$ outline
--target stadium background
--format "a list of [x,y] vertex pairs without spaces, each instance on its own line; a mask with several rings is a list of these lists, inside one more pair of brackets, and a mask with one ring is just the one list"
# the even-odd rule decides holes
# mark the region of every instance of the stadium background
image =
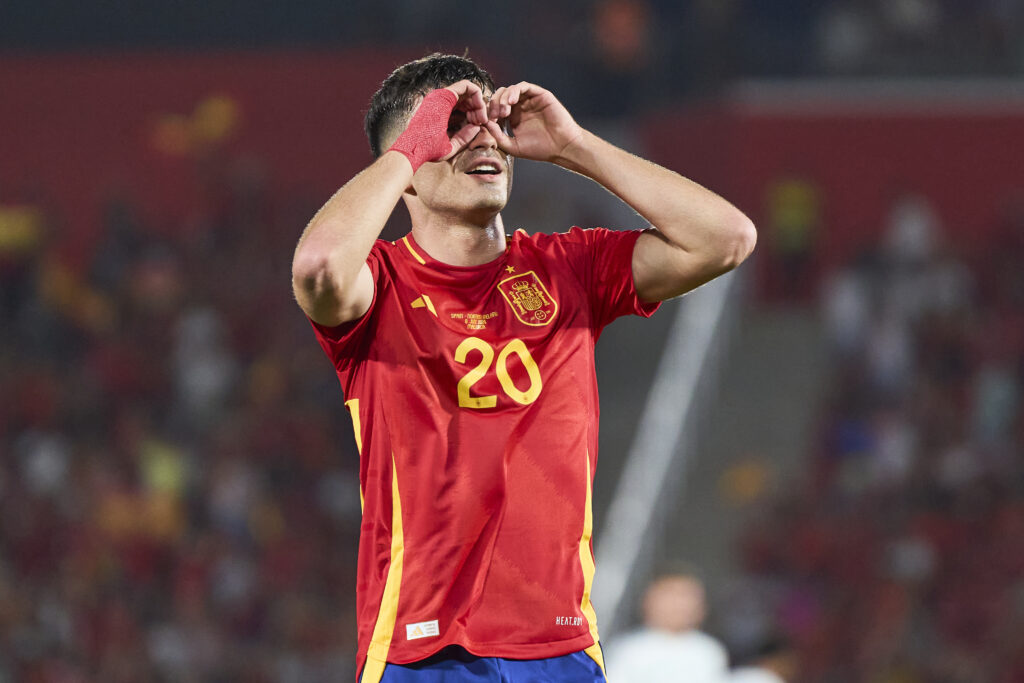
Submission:
[[[1024,376],[1024,5],[1013,0],[753,1],[456,2],[159,3],[6,0],[0,17],[0,681],[347,681],[354,652],[353,579],[359,513],[354,444],[336,380],[289,295],[288,272],[293,242],[317,206],[368,159],[360,117],[377,83],[396,64],[435,49],[469,51],[502,81],[528,79],[550,87],[584,124],[723,193],[756,219],[760,247],[730,288],[711,375],[702,379],[687,427],[688,447],[650,530],[646,561],[625,591],[625,615],[607,621],[625,628],[642,582],[663,563],[686,559],[701,569],[712,594],[709,628],[740,657],[770,632],[796,643],[804,681],[1024,681],[1024,419],[1020,401]],[[595,493],[599,590],[603,529],[664,349],[672,350],[669,325],[688,296],[646,323],[620,322],[601,339],[602,452]],[[579,179],[524,163],[506,219],[507,227],[551,231],[573,224],[638,227],[637,218]],[[387,233],[403,232],[401,211]]]

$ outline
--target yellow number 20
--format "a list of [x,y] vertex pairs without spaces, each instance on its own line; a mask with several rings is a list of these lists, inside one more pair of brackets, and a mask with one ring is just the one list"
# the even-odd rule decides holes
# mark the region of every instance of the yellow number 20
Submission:
[[[543,385],[538,367],[522,339],[515,338],[503,347],[497,357],[496,375],[503,389],[508,396],[521,405],[528,405],[534,402],[542,391]],[[456,362],[465,363],[470,351],[480,351],[481,357],[477,365],[464,375],[458,382],[457,391],[459,406],[472,409],[491,408],[497,406],[497,395],[473,396],[469,392],[473,385],[485,376],[494,360],[495,353],[490,344],[476,337],[468,337],[459,344],[455,351],[454,358]],[[514,383],[507,369],[507,358],[514,353],[518,356],[529,377],[530,385],[525,391],[520,390]]]

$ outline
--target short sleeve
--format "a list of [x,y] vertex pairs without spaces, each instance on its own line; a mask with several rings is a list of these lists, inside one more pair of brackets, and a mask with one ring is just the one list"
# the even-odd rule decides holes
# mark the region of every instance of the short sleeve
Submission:
[[374,325],[376,311],[381,294],[386,286],[386,270],[382,265],[379,250],[375,247],[367,258],[367,263],[374,281],[374,294],[370,306],[365,314],[359,318],[333,327],[324,326],[310,319],[311,324],[318,342],[337,370],[347,370],[353,362],[364,355],[365,347],[372,335],[367,335],[367,330]]
[[660,302],[647,303],[641,300],[637,294],[632,272],[633,251],[637,240],[644,231],[640,230],[615,231],[604,228],[583,229],[574,226],[564,237],[575,247],[576,254],[574,266],[583,281],[589,295],[595,327],[598,331],[618,317],[631,314],[649,317],[659,308]]

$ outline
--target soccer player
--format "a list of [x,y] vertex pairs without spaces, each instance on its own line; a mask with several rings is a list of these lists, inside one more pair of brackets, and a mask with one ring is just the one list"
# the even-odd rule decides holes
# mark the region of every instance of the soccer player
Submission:
[[694,571],[681,567],[674,571],[662,574],[649,584],[642,603],[643,627],[609,643],[606,651],[615,683],[673,683],[684,679],[688,683],[725,683],[728,675],[728,654],[723,644],[700,629],[707,612],[704,584]]
[[[357,578],[358,665],[362,683],[414,681],[604,681],[603,662],[590,594],[593,577],[591,487],[598,447],[598,401],[593,346],[603,327],[621,314],[651,315],[661,301],[681,294],[735,267],[751,252],[756,236],[751,222],[727,201],[679,175],[617,148],[582,128],[551,92],[527,82],[496,88],[486,72],[467,58],[435,54],[395,69],[372,99],[365,126],[376,161],[344,185],[314,216],[298,243],[293,262],[293,291],[338,375],[356,432],[363,508]],[[571,229],[558,235],[506,233],[500,213],[508,200],[515,157],[550,162],[589,177],[617,195],[655,227],[644,230]],[[377,239],[400,198],[409,210],[412,231],[394,243]]]

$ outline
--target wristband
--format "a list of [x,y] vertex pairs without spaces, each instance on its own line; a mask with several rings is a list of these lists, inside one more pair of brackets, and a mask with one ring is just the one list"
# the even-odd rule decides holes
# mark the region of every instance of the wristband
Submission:
[[403,131],[388,151],[394,150],[403,154],[410,160],[414,173],[425,162],[438,160],[450,153],[452,146],[447,133],[449,118],[459,98],[447,88],[435,89],[426,95]]

